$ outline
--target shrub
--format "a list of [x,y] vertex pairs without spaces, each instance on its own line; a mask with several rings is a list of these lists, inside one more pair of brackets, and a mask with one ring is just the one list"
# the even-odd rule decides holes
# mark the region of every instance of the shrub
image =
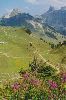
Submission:
[[37,58],[35,56],[33,60],[29,65],[29,66],[31,69],[31,71],[33,71],[37,70],[38,66],[37,62]]
[[47,77],[45,76],[50,76],[54,75],[55,71],[55,69],[50,66],[46,66],[44,67],[40,67],[42,68],[38,69],[38,73],[41,73],[41,75]]
[[41,41],[43,41],[43,38],[40,38]]
[[31,32],[30,29],[26,29],[26,31],[30,36]]

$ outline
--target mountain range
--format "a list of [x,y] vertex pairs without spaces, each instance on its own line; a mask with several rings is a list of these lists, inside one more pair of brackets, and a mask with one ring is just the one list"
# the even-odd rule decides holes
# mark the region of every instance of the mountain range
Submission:
[[[14,9],[9,13],[3,16],[2,17],[0,20],[0,25],[3,26],[15,26],[24,27],[25,29],[25,27],[29,29],[33,32],[39,33],[43,36],[42,37],[44,36],[45,38],[45,35],[52,38],[56,39],[56,38],[57,33],[61,34],[60,33],[65,36],[66,36],[66,7],[62,7],[61,9],[57,10],[55,10],[55,8],[51,6],[50,6],[49,10],[43,14],[39,16],[39,15],[35,17],[29,14],[30,13],[25,13],[18,9]],[[54,34],[55,32],[56,34]]]
[[52,27],[57,31],[64,35],[66,35],[66,7],[62,7],[58,10],[55,10],[54,7],[50,7],[48,11],[45,13],[41,15],[42,19],[42,22],[47,24]]

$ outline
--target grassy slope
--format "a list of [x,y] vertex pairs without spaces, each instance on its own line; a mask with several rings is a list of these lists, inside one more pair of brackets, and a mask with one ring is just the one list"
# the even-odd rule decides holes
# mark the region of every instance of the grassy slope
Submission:
[[41,37],[45,40],[49,42],[54,42],[52,43],[56,44],[60,42],[64,42],[62,41],[66,40],[66,37],[55,31],[55,29],[46,25],[47,26],[43,26],[43,28],[41,27],[37,27],[37,31],[36,34],[40,37]]
[[[41,42],[38,38],[31,35],[29,36],[23,29],[19,28],[15,28],[9,27],[10,28],[4,27],[0,27],[0,65],[0,72],[10,72],[14,71],[12,72],[16,71],[22,67],[28,66],[29,62],[33,59],[34,55],[34,53],[36,50],[36,49],[40,50],[41,47],[41,50],[44,46],[46,50],[48,47],[48,46],[45,42],[45,44]],[[30,48],[30,43],[31,41],[33,46],[31,47]],[[1,43],[1,42],[5,42],[3,43]]]
[[[54,50],[52,51],[48,43],[45,43],[42,41],[36,36],[32,34],[33,35],[28,35],[24,30],[20,28],[4,27],[0,27],[0,72],[9,72],[9,73],[18,71],[21,67],[25,69],[26,68],[28,68],[28,65],[31,60],[32,62],[32,60],[34,56],[34,54],[35,56],[37,51],[39,55],[40,53],[45,59],[50,61],[52,64],[57,65],[61,60],[63,55],[64,56],[66,54],[65,51],[66,51],[66,47],[63,48],[65,49],[60,48],[56,50]],[[32,46],[30,46],[30,44],[32,41]]]

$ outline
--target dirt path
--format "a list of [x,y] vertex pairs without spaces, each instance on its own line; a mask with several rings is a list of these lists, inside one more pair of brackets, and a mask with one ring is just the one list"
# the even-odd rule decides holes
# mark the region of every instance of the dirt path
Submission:
[[[13,56],[9,55],[6,53],[0,52],[0,54],[6,56],[8,58],[19,59],[23,59],[24,57],[17,56]],[[25,57],[28,58],[33,58],[31,57]]]
[[56,66],[52,64],[47,60],[36,50],[35,52],[34,50],[34,54],[36,54],[42,61],[46,62],[47,65],[49,65],[54,68],[57,69],[57,73],[59,73],[59,68]]

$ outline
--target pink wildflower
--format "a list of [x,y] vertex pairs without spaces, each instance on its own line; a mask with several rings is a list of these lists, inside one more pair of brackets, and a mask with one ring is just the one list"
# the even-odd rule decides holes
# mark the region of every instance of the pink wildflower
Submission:
[[13,83],[15,84],[11,85],[12,89],[16,92],[18,89],[19,91],[20,85],[19,83]]
[[29,79],[29,73],[24,73],[26,74],[23,74],[24,79],[27,79],[25,80]]
[[58,87],[57,83],[51,80],[48,81],[51,89],[56,89]]

